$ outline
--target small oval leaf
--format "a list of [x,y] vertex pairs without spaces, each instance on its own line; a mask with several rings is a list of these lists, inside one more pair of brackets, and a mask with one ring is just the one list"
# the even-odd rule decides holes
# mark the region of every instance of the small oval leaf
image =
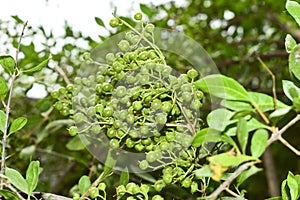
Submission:
[[8,91],[8,87],[5,80],[1,77],[0,78],[0,99],[4,99]]
[[39,172],[39,168],[40,164],[39,161],[31,161],[28,167],[26,174],[26,179],[28,186],[28,193],[30,196],[35,189],[36,189],[38,182]]
[[293,37],[289,34],[287,34],[285,40],[285,47],[287,52],[290,53],[297,44],[297,43]]
[[98,17],[95,17],[95,19],[96,23],[100,26],[105,27],[105,25],[103,21],[103,20]]
[[297,44],[299,45],[295,46],[289,56],[289,69],[292,74],[299,80],[300,80],[300,44]]
[[0,111],[0,131],[4,133],[5,121],[6,117],[5,113],[1,110]]
[[12,75],[14,71],[14,68],[16,64],[14,58],[12,56],[8,55],[3,55],[5,56],[0,56],[0,64],[3,68],[5,71],[6,72],[10,75]]
[[85,175],[81,177],[79,181],[78,186],[79,190],[82,195],[91,187],[91,182],[88,176]]
[[12,185],[13,185],[18,189],[26,194],[28,194],[28,185],[26,181],[23,177],[17,170],[6,167],[5,174],[6,178],[7,176],[8,178]]
[[49,58],[43,61],[39,64],[38,65],[28,69],[24,70],[23,69],[23,73],[30,73],[37,72],[41,70],[45,67],[46,67],[48,63],[51,58],[50,56]]
[[295,20],[298,24],[300,27],[300,4],[295,1],[290,1],[288,0],[286,3],[286,8],[290,14]]
[[240,118],[237,124],[237,137],[243,154],[245,154],[247,144],[248,140],[248,133],[247,122],[244,118]]
[[251,153],[253,157],[258,158],[263,154],[267,146],[268,139],[269,135],[267,130],[263,129],[258,129],[254,134],[251,141]]
[[21,129],[26,125],[27,121],[28,120],[24,117],[20,117],[18,118],[13,121],[9,130],[9,135],[16,132]]

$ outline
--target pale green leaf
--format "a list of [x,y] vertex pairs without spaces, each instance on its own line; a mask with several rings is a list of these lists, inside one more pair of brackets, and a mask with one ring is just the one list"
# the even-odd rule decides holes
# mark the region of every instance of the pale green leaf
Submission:
[[28,185],[25,179],[24,178],[17,170],[6,167],[5,171],[5,175],[13,186],[14,186],[18,189],[26,194],[28,194]]
[[295,20],[298,24],[300,27],[300,7],[299,3],[298,3],[295,1],[290,1],[288,0],[286,3],[286,8],[287,10],[290,14]]
[[14,193],[10,191],[6,190],[0,190],[0,197],[4,197],[5,199],[12,200],[20,200],[20,198]]
[[227,126],[232,123],[230,120],[235,113],[228,110],[224,108],[220,108],[220,109],[213,110],[212,113],[211,111],[207,117],[207,122],[210,128],[221,131],[225,130],[226,126]]
[[28,69],[24,70],[23,69],[23,73],[32,73],[37,72],[41,70],[45,67],[46,67],[48,63],[51,58],[50,56],[49,58],[41,62],[41,63],[36,66],[34,66]]
[[264,152],[267,146],[267,143],[269,136],[268,132],[264,129],[258,129],[254,134],[251,141],[251,152],[252,156],[257,158],[261,156]]
[[231,110],[236,111],[254,111],[254,109],[250,103],[246,102],[236,101],[223,99],[221,102],[221,105]]
[[196,134],[193,140],[192,145],[195,147],[199,147],[204,144],[202,143],[209,142],[216,142],[220,141],[220,131],[210,128],[205,128],[200,130],[196,133]]
[[287,52],[290,53],[296,45],[297,43],[293,37],[289,34],[287,34],[285,40],[285,47]]
[[4,130],[6,117],[5,113],[1,110],[0,111],[0,131],[4,133]]
[[[248,92],[249,96],[253,102],[258,105],[261,110],[261,111],[266,112],[272,110],[274,110],[274,99],[273,97],[266,94],[254,92]],[[283,108],[288,107],[287,105],[282,102],[278,100],[277,99],[277,104],[278,108]]]
[[196,178],[199,179],[203,178],[204,177],[210,177],[214,175],[212,174],[214,174],[209,165],[205,165],[199,169],[195,170],[194,173]]
[[289,69],[292,74],[299,80],[300,80],[300,44],[298,44],[298,45],[294,47],[289,56]]
[[80,137],[78,135],[74,137],[67,143],[66,147],[70,150],[75,151],[79,151],[85,149],[85,146],[82,141]]
[[80,178],[78,185],[79,190],[82,195],[91,187],[91,182],[88,176],[84,175]]
[[243,172],[238,176],[237,181],[237,186],[239,186],[246,180],[253,175],[263,170],[260,168],[255,167],[257,166],[251,166],[249,169]]
[[8,91],[8,87],[5,80],[0,76],[0,99],[4,99]]
[[28,194],[31,195],[32,193],[36,188],[38,183],[39,171],[40,164],[39,161],[31,161],[27,169],[26,174],[26,179],[28,186]]
[[232,100],[251,102],[251,100],[249,97],[247,92],[242,85],[233,79],[220,74],[216,74],[214,75],[210,75],[203,78],[195,82],[195,86],[203,91],[212,95],[223,99]]
[[279,118],[284,116],[291,111],[292,107],[288,107],[284,108],[280,108],[271,113],[269,116],[270,119],[275,118]]
[[24,117],[20,117],[16,119],[12,122],[12,123],[9,130],[9,135],[16,132],[21,129],[26,125],[27,121],[28,120]]
[[248,134],[249,134],[247,126],[247,122],[244,118],[240,118],[237,124],[237,137],[243,154],[245,154],[247,142],[248,142]]
[[10,75],[12,75],[14,71],[14,68],[16,64],[14,58],[12,56],[8,55],[3,55],[5,56],[0,56],[0,64],[3,68],[5,71],[6,72]]
[[287,184],[289,188],[291,199],[292,200],[297,200],[299,196],[299,192],[298,194],[299,188],[299,184],[298,184],[296,179],[295,178],[295,177],[290,171],[287,178]]
[[287,182],[287,180],[284,180],[281,185],[281,191],[282,199],[285,200],[289,200],[289,196],[286,189],[288,188],[286,188]]
[[127,166],[125,169],[124,168],[120,176],[120,185],[122,185],[126,186],[129,181],[129,174]]
[[214,164],[218,164],[224,167],[227,167],[236,166],[248,161],[256,160],[256,158],[250,156],[244,155],[233,155],[233,154],[229,152],[224,152],[226,153],[217,154],[219,155],[212,156],[208,158],[209,162]]
[[282,82],[283,86],[283,90],[286,96],[292,101],[296,98],[299,98],[300,96],[300,88],[299,88],[292,82],[287,80],[283,80]]

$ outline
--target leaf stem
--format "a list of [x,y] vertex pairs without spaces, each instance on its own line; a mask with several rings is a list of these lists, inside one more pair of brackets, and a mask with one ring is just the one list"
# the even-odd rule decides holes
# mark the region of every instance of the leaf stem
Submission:
[[[13,74],[12,73],[11,81],[9,89],[9,93],[7,103],[5,107],[6,117],[5,121],[4,130],[2,141],[2,146],[1,165],[1,169],[0,174],[4,176],[5,170],[6,150],[7,140],[8,129],[9,123],[10,107],[12,96],[13,90],[13,86],[15,81],[18,76],[18,58],[20,50],[21,42],[24,35],[25,29],[28,23],[28,21],[26,21],[23,26],[21,34],[19,38],[18,46],[16,52],[16,58],[15,56],[16,61]],[[4,180],[1,177],[1,184],[0,189],[3,189],[3,184],[2,184]]]
[[251,103],[256,110],[262,118],[266,123],[267,124],[271,123],[270,122],[269,120],[264,113],[259,107],[256,103],[251,101]]

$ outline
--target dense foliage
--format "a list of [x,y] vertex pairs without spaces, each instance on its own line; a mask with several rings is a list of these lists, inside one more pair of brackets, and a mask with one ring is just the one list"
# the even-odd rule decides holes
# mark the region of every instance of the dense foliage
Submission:
[[[58,198],[57,194],[79,199],[239,199],[249,198],[296,199],[300,197],[299,152],[296,148],[300,142],[297,138],[297,122],[300,118],[299,111],[300,49],[299,45],[300,5],[293,1],[282,2],[260,1],[249,5],[250,1],[200,1],[188,0],[186,6],[178,7],[173,3],[157,6],[140,4],[142,13],[137,13],[131,18],[115,16],[109,23],[113,29],[108,37],[100,36],[102,41],[99,45],[90,38],[73,32],[71,27],[65,26],[65,36],[57,38],[40,27],[35,29],[14,15],[12,22],[1,22],[1,38],[4,48],[0,57],[0,96],[2,104],[0,112],[0,127],[2,142],[0,195],[7,199]],[[30,98],[31,89],[40,86],[45,94],[39,99]],[[86,49],[76,46],[78,41],[88,44]],[[17,49],[16,56],[7,55],[10,49]],[[96,23],[105,28],[103,21],[96,17]],[[36,35],[43,37],[42,43],[36,43]]]

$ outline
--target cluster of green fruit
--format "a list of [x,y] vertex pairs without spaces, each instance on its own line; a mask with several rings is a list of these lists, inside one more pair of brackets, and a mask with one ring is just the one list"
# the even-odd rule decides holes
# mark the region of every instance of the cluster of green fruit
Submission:
[[[94,60],[88,52],[82,56],[88,64],[97,65],[98,73],[85,77],[75,77],[74,83],[51,93],[52,97],[56,99],[55,108],[60,111],[63,116],[70,116],[76,123],[68,129],[71,136],[86,133],[100,141],[109,141],[110,149],[117,149],[121,148],[127,151],[145,154],[145,159],[139,161],[139,167],[143,170],[156,170],[164,166],[162,178],[154,184],[154,189],[159,193],[166,184],[181,183],[183,188],[191,188],[192,194],[198,190],[198,185],[193,179],[193,171],[200,161],[197,159],[198,149],[192,146],[193,137],[201,127],[201,121],[199,117],[199,110],[202,106],[203,93],[194,87],[194,81],[200,78],[198,72],[192,68],[184,74],[180,74],[167,65],[163,54],[152,41],[154,28],[152,24],[142,25],[139,31],[132,27],[120,18],[115,18],[110,21],[111,26],[115,27],[121,24],[127,25],[130,29],[118,43],[119,52],[106,54],[105,63],[100,63]],[[118,197],[125,194],[140,195],[141,186],[139,191],[131,191],[130,186],[120,186],[117,190]],[[137,20],[142,20],[139,12],[133,17]],[[162,199],[158,195],[157,199]]]

